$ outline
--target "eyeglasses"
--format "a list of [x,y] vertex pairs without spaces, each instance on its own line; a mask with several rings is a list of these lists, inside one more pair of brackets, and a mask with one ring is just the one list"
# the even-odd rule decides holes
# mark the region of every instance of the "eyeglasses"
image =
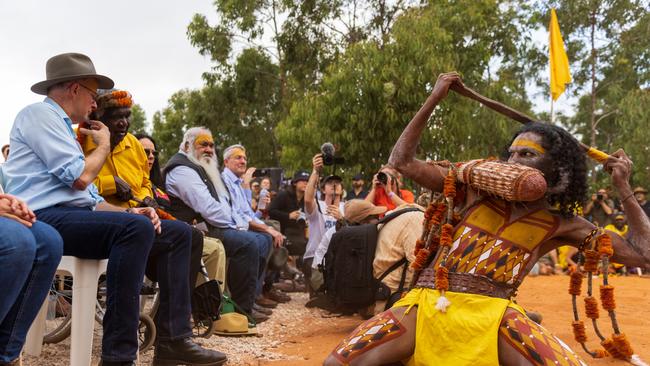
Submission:
[[150,149],[144,149],[145,152],[147,156],[153,155],[155,157],[159,156],[158,155],[158,151]]
[[78,83],[78,84],[89,92],[90,92],[93,99],[96,99],[98,95],[99,94],[95,91],[94,91],[88,87],[82,84],[83,83]]

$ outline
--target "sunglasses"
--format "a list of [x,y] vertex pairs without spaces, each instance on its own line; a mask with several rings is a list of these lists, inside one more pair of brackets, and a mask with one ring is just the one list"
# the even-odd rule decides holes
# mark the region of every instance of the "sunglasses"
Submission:
[[158,155],[158,151],[150,149],[144,149],[145,152],[147,156],[153,155],[155,157],[159,156]]

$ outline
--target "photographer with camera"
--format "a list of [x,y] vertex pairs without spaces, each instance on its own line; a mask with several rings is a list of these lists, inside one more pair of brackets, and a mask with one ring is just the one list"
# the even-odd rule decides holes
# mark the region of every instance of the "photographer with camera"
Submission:
[[337,221],[343,217],[344,209],[344,204],[341,200],[342,194],[341,177],[334,175],[330,175],[323,178],[320,187],[322,200],[316,197],[316,189],[324,164],[324,154],[320,153],[314,156],[312,160],[313,169],[306,187],[304,198],[305,213],[307,217],[309,229],[309,237],[306,250],[303,259],[303,271],[309,288],[311,298],[315,295],[314,289],[309,286],[311,275],[311,269],[316,250],[325,232],[330,228],[335,226]]
[[365,200],[370,202],[377,206],[382,206],[387,207],[388,210],[392,210],[401,205],[408,203],[414,203],[414,196],[412,192],[401,188],[401,175],[392,168],[388,166],[385,166],[380,169],[378,173],[373,176],[372,187]]
[[609,198],[607,190],[600,188],[597,193],[592,195],[591,200],[587,204],[584,210],[584,216],[587,217],[591,216],[591,222],[598,226],[603,227],[612,223],[611,216],[615,206],[613,200]]

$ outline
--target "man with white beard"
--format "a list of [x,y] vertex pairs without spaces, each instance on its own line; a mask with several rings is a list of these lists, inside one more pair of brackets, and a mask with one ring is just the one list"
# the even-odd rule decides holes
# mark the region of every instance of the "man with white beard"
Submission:
[[164,182],[172,205],[170,213],[180,220],[193,224],[203,222],[208,228],[208,235],[220,239],[223,243],[229,263],[227,281],[233,299],[246,313],[251,314],[258,323],[269,318],[252,307],[255,301],[257,284],[263,274],[263,270],[268,252],[262,256],[254,236],[248,232],[248,221],[232,208],[233,203],[220,175],[214,149],[214,142],[210,131],[202,126],[189,129],[185,134],[178,153],[170,159],[163,171]]

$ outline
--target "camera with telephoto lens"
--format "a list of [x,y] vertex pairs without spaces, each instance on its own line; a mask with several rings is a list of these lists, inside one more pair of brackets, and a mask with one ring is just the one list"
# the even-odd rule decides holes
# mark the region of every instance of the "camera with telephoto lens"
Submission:
[[377,179],[381,184],[386,185],[388,184],[388,178],[387,174],[383,172],[379,172],[378,174],[377,172]]
[[603,194],[599,194],[601,193],[597,194],[597,199],[598,201],[602,201],[604,197],[603,198]]

